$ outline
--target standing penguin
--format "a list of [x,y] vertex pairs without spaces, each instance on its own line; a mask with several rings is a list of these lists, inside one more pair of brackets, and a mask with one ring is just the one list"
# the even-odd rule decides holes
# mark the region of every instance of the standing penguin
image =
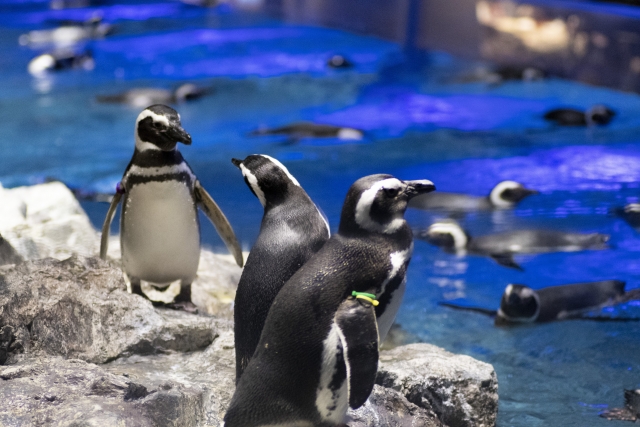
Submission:
[[234,319],[236,362],[236,382],[240,378],[258,344],[264,323],[273,301],[284,284],[330,237],[329,225],[313,202],[297,181],[279,161],[266,155],[252,155],[242,160],[232,159],[233,164],[240,169],[248,186],[264,207],[264,213],[258,238],[249,255],[237,289],[234,308]]
[[413,246],[412,231],[403,218],[409,198],[436,189],[430,181],[401,181],[389,175],[372,175],[360,179],[352,185],[345,199],[338,232],[292,276],[277,296],[268,315],[258,347],[241,378],[224,419],[226,427],[286,426],[332,427],[343,422],[348,407],[356,408],[364,404],[373,387],[377,370],[379,343],[387,333],[398,309],[404,291],[405,277]]
[[173,282],[180,280],[181,289],[172,307],[195,311],[191,300],[191,283],[195,279],[200,255],[200,232],[197,211],[198,206],[209,217],[239,266],[243,264],[242,251],[231,227],[221,210],[201,185],[176,147],[177,143],[191,144],[191,137],[181,126],[179,114],[170,107],[158,104],[149,107],[142,111],[136,120],[135,131],[135,151],[114,196],[103,225],[100,256],[106,260],[110,225],[120,200],[123,199],[120,228],[122,260],[123,269],[131,284],[132,292],[146,297],[141,290],[141,280],[149,282],[159,288],[166,288]]

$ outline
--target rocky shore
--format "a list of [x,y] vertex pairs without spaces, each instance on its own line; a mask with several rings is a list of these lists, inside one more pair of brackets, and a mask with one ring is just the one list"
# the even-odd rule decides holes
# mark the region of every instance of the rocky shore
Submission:
[[[110,246],[111,261],[96,259],[100,237],[69,190],[59,182],[10,190],[0,189],[0,306],[0,426],[20,426],[219,426],[234,389],[234,360],[232,310],[234,291],[241,272],[230,257],[203,251],[197,280],[193,286],[193,300],[201,312],[196,315],[156,308],[148,301],[128,292],[118,265],[118,245],[115,240]],[[411,427],[487,427],[495,425],[498,406],[498,382],[492,366],[467,356],[455,355],[429,344],[420,343],[401,346],[381,352],[377,383],[367,403],[356,411],[349,411],[349,426]]]

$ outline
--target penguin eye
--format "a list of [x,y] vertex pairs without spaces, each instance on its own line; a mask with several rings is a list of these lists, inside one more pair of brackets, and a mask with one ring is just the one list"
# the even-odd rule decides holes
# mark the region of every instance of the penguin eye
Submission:
[[164,128],[163,124],[162,124],[158,122],[152,122],[152,127],[155,129],[160,130]]
[[384,188],[384,192],[387,197],[392,198],[396,197],[398,195],[399,191],[399,189],[397,188]]

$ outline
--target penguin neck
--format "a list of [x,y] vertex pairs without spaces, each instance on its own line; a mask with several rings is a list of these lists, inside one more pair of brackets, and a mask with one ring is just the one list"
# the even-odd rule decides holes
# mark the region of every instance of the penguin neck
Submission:
[[139,150],[136,146],[131,163],[140,167],[157,167],[175,165],[183,163],[184,159],[179,151],[176,149],[170,151],[154,150]]
[[[264,210],[265,214],[275,208],[292,203],[292,204],[297,205],[300,197],[302,197],[307,201],[311,202],[310,198],[302,188],[292,183],[287,183],[286,188],[279,188],[275,191],[269,191],[269,189],[262,189],[265,199]],[[296,206],[292,206],[293,209]]]
[[[412,233],[410,228],[404,219],[399,219],[403,222],[398,226],[394,225],[392,232],[385,232],[385,224],[380,224],[380,229],[372,230],[364,228],[357,222],[354,215],[352,214],[345,215],[343,212],[338,231],[339,234],[345,237],[354,237],[359,238],[363,237],[378,236],[393,240],[402,239],[408,235],[410,240],[412,237]],[[398,221],[398,219],[394,219],[393,221]]]

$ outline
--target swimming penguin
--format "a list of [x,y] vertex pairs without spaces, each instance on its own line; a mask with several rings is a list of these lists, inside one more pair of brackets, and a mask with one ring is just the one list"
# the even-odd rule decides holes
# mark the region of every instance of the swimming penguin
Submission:
[[97,15],[84,22],[66,23],[54,29],[38,30],[34,30],[20,36],[18,41],[20,45],[27,46],[36,47],[44,45],[53,45],[59,48],[70,47],[80,42],[85,40],[102,38],[113,32],[113,26],[102,21],[102,17]]
[[181,85],[174,90],[170,90],[157,88],[137,88],[129,90],[119,94],[111,95],[99,95],[95,97],[97,101],[103,103],[118,103],[127,104],[133,107],[141,108],[148,105],[157,104],[176,104],[192,100],[197,99],[211,92],[211,89],[197,86],[190,83],[186,83]]
[[544,115],[544,119],[555,122],[557,124],[563,126],[582,126],[605,125],[609,123],[615,115],[615,111],[603,105],[595,105],[584,112],[576,109],[568,108],[562,108],[550,110]]
[[278,160],[265,155],[252,155],[242,160],[232,159],[233,164],[240,169],[248,186],[264,207],[264,213],[258,237],[248,257],[237,288],[234,307],[234,320],[236,363],[236,381],[238,381],[256,348],[271,304],[286,281],[316,252],[323,246],[330,236],[330,231],[328,223],[298,182]]
[[433,223],[428,229],[417,233],[417,237],[439,247],[448,252],[460,254],[469,254],[490,256],[499,264],[510,268],[522,269],[513,259],[514,254],[528,254],[552,252],[571,252],[592,249],[607,249],[606,243],[609,239],[608,235],[597,233],[569,233],[552,230],[519,230],[488,235],[472,237],[456,222],[452,220],[444,220]]
[[51,71],[58,71],[70,69],[78,69],[91,70],[96,66],[91,52],[87,50],[79,52],[68,50],[60,50],[42,54],[32,59],[28,65],[28,72],[34,76],[40,76]]
[[306,138],[337,138],[343,140],[362,140],[364,136],[363,132],[359,129],[323,124],[319,124],[311,122],[296,122],[285,126],[268,129],[258,129],[250,134],[255,136],[270,135],[287,135],[292,139],[296,140]]
[[625,407],[621,408],[615,408],[607,410],[600,414],[601,417],[611,420],[632,421],[637,421],[640,417],[640,389],[632,389],[630,390],[624,389]]
[[366,401],[373,387],[377,370],[379,344],[388,331],[402,299],[406,271],[412,252],[412,232],[403,218],[407,202],[412,197],[435,189],[431,181],[401,181],[389,175],[373,175],[359,179],[350,187],[344,203],[338,232],[288,280],[276,298],[269,313],[256,351],[240,379],[224,420],[227,427],[287,426],[332,427],[342,423],[348,407],[357,408]]
[[520,183],[513,181],[502,181],[493,188],[488,196],[482,197],[457,193],[437,192],[426,194],[414,198],[409,202],[409,207],[427,210],[443,210],[457,212],[481,211],[512,208],[525,198],[534,194],[538,194],[538,191],[526,188]]
[[353,64],[346,58],[342,55],[337,54],[330,57],[326,64],[331,68],[340,69],[352,68]]
[[242,251],[231,227],[221,210],[201,185],[176,147],[177,143],[191,144],[191,137],[181,126],[179,114],[171,108],[163,105],[153,105],[142,111],[137,118],[135,126],[135,151],[114,196],[103,225],[100,254],[101,258],[106,259],[110,226],[119,202],[123,200],[120,227],[120,236],[123,269],[130,283],[133,293],[144,296],[140,282],[145,281],[159,288],[167,288],[172,282],[180,281],[181,289],[172,307],[195,311],[191,298],[191,284],[196,276],[200,253],[200,232],[197,211],[198,206],[209,217],[239,266],[243,264]]
[[640,203],[631,203],[621,208],[615,208],[613,212],[622,218],[633,228],[640,229]]
[[503,326],[528,323],[538,323],[568,319],[611,320],[611,317],[599,317],[595,316],[583,317],[584,313],[601,307],[614,305],[640,299],[640,288],[625,292],[625,282],[617,280],[606,280],[593,282],[569,284],[548,287],[536,290],[521,284],[508,284],[502,296],[499,310],[494,310],[465,306],[447,302],[440,304],[448,307],[478,312],[495,317],[495,326]]

